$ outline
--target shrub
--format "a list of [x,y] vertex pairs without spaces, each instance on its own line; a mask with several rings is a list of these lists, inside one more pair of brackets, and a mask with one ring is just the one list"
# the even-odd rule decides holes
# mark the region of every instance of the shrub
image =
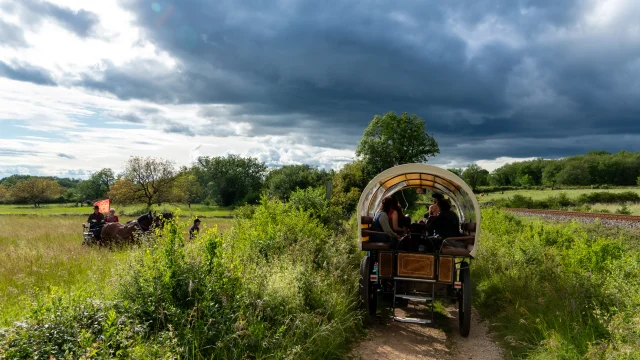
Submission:
[[615,213],[618,214],[627,215],[631,215],[632,213],[628,208],[626,204],[623,204],[621,208],[616,209]]
[[636,192],[630,191],[618,193],[610,192],[596,192],[585,194],[580,195],[578,199],[579,203],[611,203],[634,202],[640,202],[640,196]]

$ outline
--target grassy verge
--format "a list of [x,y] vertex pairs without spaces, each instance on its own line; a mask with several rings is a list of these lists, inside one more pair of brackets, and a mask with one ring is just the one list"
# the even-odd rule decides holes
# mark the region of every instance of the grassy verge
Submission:
[[[91,206],[75,206],[72,204],[45,204],[40,207],[36,208],[30,205],[6,205],[0,205],[0,215],[88,215],[93,211]],[[234,209],[217,207],[198,204],[192,204],[190,208],[186,205],[182,204],[166,204],[161,206],[153,205],[151,209],[159,212],[179,210],[185,216],[212,217],[230,217],[234,215]],[[122,216],[135,216],[146,212],[146,206],[142,204],[135,205],[119,206],[116,204],[112,205],[116,210],[117,215]]]
[[33,304],[22,321],[0,331],[0,358],[99,358],[145,358],[294,359],[343,358],[362,321],[356,308],[358,268],[360,257],[351,231],[329,229],[310,214],[287,204],[266,201],[245,217],[233,220],[233,226],[225,233],[212,228],[193,241],[184,241],[184,231],[189,223],[169,224],[155,242],[136,250],[132,250],[119,262],[112,262],[113,275],[96,282],[97,288],[112,287],[107,297],[82,288],[54,293]]
[[560,359],[590,358],[595,359],[640,359],[640,238],[632,233],[619,230],[612,231],[598,225],[568,224],[550,224],[538,219],[524,219],[493,209],[486,209],[483,213],[481,242],[477,261],[473,264],[472,273],[476,286],[475,294],[476,306],[483,316],[489,319],[494,330],[513,358]]

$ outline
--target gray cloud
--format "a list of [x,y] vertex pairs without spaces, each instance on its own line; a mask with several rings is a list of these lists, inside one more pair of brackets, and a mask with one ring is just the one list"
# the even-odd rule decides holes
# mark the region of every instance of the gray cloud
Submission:
[[41,85],[55,86],[56,84],[49,73],[44,69],[34,66],[26,64],[15,64],[10,65],[4,62],[0,61],[0,76],[19,81],[29,82]]
[[[581,1],[481,0],[473,2],[386,1],[356,2],[347,0],[275,2],[227,2],[192,0],[169,3],[156,0],[159,7],[146,0],[123,0],[123,4],[133,13],[146,38],[179,60],[177,68],[171,70],[158,62],[146,60],[118,66],[108,63],[103,71],[85,74],[80,86],[111,93],[123,99],[144,99],[161,103],[203,103],[202,116],[211,120],[211,129],[223,128],[223,121],[250,123],[249,135],[294,135],[304,143],[341,148],[354,148],[372,116],[389,111],[415,113],[423,117],[441,145],[441,157],[474,160],[506,156],[561,156],[595,147],[615,151],[624,147],[638,151],[638,145],[613,140],[625,134],[640,134],[640,82],[640,40],[632,29],[640,13],[640,4],[628,1],[620,16],[597,29],[585,20],[594,3]],[[165,131],[187,133],[202,132],[183,123],[165,126]],[[612,141],[579,142],[606,132]],[[214,110],[206,104],[228,104],[226,111]]]
[[19,14],[22,21],[25,25],[34,26],[39,26],[43,19],[51,19],[63,27],[81,37],[87,37],[93,34],[93,29],[99,22],[98,16],[94,13],[83,10],[76,11],[47,2],[35,0],[21,0],[14,3],[8,2],[0,4],[0,8],[7,12]]
[[137,114],[130,112],[110,112],[106,113],[106,115],[114,119],[122,120],[133,123],[138,124],[144,123],[145,121],[142,117]]
[[0,156],[14,157],[15,156],[36,156],[41,153],[37,151],[23,150],[14,149],[10,148],[4,148],[0,147]]
[[6,46],[17,48],[23,48],[28,46],[26,39],[24,38],[24,34],[22,29],[14,24],[8,23],[0,19],[0,43]]
[[62,153],[58,153],[57,156],[61,158],[71,159],[72,160],[76,159],[76,157],[72,155]]

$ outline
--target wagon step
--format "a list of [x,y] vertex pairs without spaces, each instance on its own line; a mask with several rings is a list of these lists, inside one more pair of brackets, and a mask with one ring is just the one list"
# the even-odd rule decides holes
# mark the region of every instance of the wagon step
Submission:
[[400,298],[415,301],[428,301],[432,300],[432,297],[418,296],[414,295],[402,294],[398,294],[397,293],[396,298]]
[[393,320],[396,321],[406,323],[426,324],[430,324],[432,321],[428,319],[412,318],[394,317]]

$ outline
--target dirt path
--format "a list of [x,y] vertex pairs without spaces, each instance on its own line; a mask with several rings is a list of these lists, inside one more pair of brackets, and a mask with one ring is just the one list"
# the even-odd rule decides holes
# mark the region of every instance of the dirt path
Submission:
[[444,359],[472,359],[483,360],[504,359],[502,351],[488,336],[486,322],[478,322],[478,316],[474,309],[472,316],[471,332],[467,338],[459,336],[458,327],[457,310],[453,306],[446,309],[449,313],[448,317],[439,321],[435,326],[429,326],[403,323],[391,321],[375,325],[369,330],[367,339],[362,342],[355,348],[350,357],[351,359],[382,360]]

